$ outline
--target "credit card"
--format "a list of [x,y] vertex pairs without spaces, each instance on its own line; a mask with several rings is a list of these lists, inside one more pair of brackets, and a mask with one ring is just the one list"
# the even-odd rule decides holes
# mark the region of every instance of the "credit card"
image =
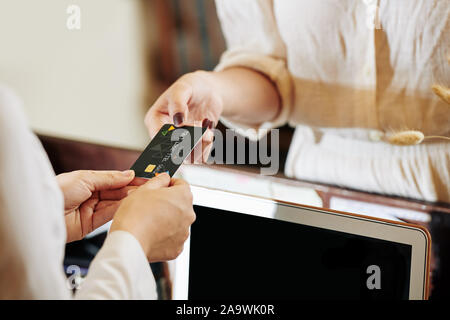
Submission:
[[172,177],[183,162],[190,154],[197,144],[201,139],[207,128],[188,126],[179,127],[169,124],[165,124],[155,136],[136,161],[131,168],[135,173],[135,177],[148,178],[153,178],[159,174],[167,172]]

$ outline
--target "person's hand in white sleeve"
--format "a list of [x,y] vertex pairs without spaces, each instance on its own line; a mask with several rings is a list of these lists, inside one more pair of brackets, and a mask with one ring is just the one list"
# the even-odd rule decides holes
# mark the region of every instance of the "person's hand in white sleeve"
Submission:
[[113,222],[111,226],[110,233],[118,231],[125,231],[133,235],[140,243],[149,261],[152,262],[165,261],[174,259],[182,252],[184,243],[187,239],[189,235],[189,228],[195,220],[195,214],[193,208],[193,198],[189,186],[185,181],[178,179],[170,179],[169,175],[165,174],[161,174],[138,188],[122,201],[115,215]]
[[130,191],[138,187],[135,185],[128,185],[134,180],[134,171],[131,170],[122,172],[118,171],[102,171],[81,170],[60,174],[56,178],[64,197],[64,209],[67,234],[67,242],[81,240],[85,236],[99,227],[111,220],[120,204],[120,200],[126,197]]
[[130,185],[142,185],[137,188],[127,190],[128,196],[121,201],[115,215],[108,235],[103,246],[89,267],[89,273],[81,288],[76,295],[76,299],[156,299],[156,285],[148,262],[167,261],[175,258],[182,252],[184,243],[189,236],[189,228],[195,219],[192,196],[188,183],[178,179],[172,179],[165,173],[149,180],[141,179],[134,179]]

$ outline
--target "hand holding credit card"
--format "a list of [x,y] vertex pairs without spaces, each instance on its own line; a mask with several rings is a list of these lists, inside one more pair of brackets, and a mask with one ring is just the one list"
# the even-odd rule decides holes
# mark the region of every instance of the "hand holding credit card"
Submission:
[[131,169],[135,171],[135,176],[143,178],[152,178],[162,173],[167,173],[172,177],[183,162],[190,154],[197,144],[201,139],[207,128],[189,126],[177,127],[170,124],[165,124],[159,131],[133,165]]

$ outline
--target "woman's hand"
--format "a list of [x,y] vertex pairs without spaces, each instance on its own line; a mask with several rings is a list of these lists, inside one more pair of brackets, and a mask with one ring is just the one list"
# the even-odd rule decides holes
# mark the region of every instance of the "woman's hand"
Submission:
[[178,80],[160,96],[148,112],[145,118],[145,122],[152,139],[165,123],[172,123],[176,126],[190,125],[191,126],[200,126],[209,128],[203,137],[201,147],[201,153],[196,150],[191,154],[198,156],[190,160],[194,162],[206,162],[208,156],[211,149],[214,135],[212,130],[217,124],[223,109],[223,104],[221,98],[213,88],[211,74],[207,72],[198,71],[183,76]]
[[128,185],[134,180],[134,171],[86,171],[85,170],[61,174],[56,177],[58,184],[64,195],[64,205],[67,234],[67,242],[69,242],[81,239],[89,233],[111,220],[120,204],[120,201],[139,185],[144,182],[137,179],[133,182],[134,186]]
[[[242,67],[237,67],[218,72],[197,71],[183,76],[161,95],[147,113],[144,121],[152,139],[164,124],[172,123],[177,126],[186,125],[191,125],[207,127],[213,129],[218,123],[220,116],[226,117],[230,120],[252,127],[256,127],[263,122],[273,120],[280,111],[280,99],[276,86],[267,77],[256,71]],[[212,130],[208,130],[203,137],[202,144],[197,145],[202,148],[202,154],[195,149],[192,155],[199,155],[195,158],[190,159],[194,162],[206,162],[211,149],[214,136]]]

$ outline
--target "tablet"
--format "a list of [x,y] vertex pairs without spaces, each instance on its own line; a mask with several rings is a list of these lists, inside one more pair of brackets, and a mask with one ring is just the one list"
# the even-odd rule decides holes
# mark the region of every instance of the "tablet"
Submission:
[[184,251],[172,264],[173,299],[197,300],[262,299],[305,299],[309,300],[336,299],[368,300],[379,299],[426,299],[428,295],[430,247],[431,243],[430,235],[425,228],[404,223],[250,196],[193,186],[194,206],[197,218],[191,229],[190,237],[186,242]]

